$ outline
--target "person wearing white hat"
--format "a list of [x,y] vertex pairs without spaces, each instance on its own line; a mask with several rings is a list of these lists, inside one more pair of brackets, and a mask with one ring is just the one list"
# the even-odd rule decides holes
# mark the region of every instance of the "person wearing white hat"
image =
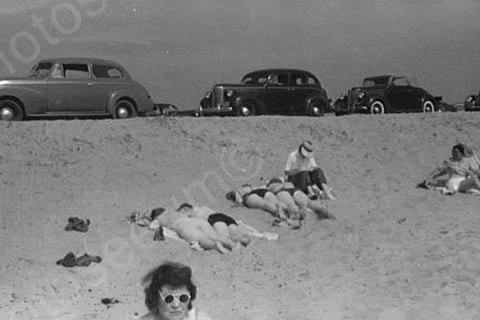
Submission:
[[292,183],[297,188],[298,188],[310,196],[320,193],[321,190],[326,199],[334,200],[335,199],[331,192],[333,189],[328,186],[326,177],[322,169],[318,168],[317,164],[314,158],[314,150],[312,142],[305,139],[301,144],[298,149],[289,154],[285,169],[285,173],[288,177],[287,180]]

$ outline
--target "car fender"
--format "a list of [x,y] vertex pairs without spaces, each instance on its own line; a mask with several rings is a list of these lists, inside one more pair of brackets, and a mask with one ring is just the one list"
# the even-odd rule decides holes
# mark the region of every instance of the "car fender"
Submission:
[[46,99],[45,95],[43,91],[24,87],[0,86],[0,98],[11,98],[18,101],[23,108],[26,115],[34,113],[46,113]]
[[125,99],[131,101],[134,105],[138,114],[143,114],[147,112],[153,111],[154,105],[152,101],[146,97],[142,97],[137,93],[135,91],[128,88],[114,88],[110,94],[108,101],[107,109],[108,113],[114,113],[114,108],[116,104],[119,100]]
[[236,110],[242,103],[246,101],[250,101],[254,103],[256,108],[257,114],[266,114],[266,108],[264,102],[259,99],[258,98],[246,95],[241,95],[243,96],[238,96],[235,100],[234,106]]
[[370,105],[375,101],[380,101],[384,104],[385,108],[385,112],[391,112],[391,110],[390,105],[384,95],[373,95],[368,97],[368,103],[367,105],[370,109]]
[[307,110],[307,112],[309,107],[315,104],[319,104],[323,108],[323,112],[329,112],[331,108],[329,105],[328,100],[327,100],[322,96],[312,96],[307,99],[306,106]]

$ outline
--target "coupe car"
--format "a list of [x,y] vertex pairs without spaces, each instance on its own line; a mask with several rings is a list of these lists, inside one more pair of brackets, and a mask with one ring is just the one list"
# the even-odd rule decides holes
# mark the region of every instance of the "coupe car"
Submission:
[[365,78],[361,87],[354,87],[335,101],[334,105],[335,113],[339,115],[353,113],[382,114],[386,113],[409,112],[432,112],[440,110],[439,104],[443,97],[435,97],[422,88],[412,86],[407,78],[403,76],[384,75],[380,76]]

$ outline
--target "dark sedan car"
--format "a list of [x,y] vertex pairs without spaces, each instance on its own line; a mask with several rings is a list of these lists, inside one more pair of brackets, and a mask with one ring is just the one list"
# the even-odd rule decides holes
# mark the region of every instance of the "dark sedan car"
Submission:
[[132,79],[128,73],[121,65],[109,60],[85,58],[61,58],[41,61],[33,67],[29,76],[22,78],[0,79],[0,120],[22,120],[26,118],[47,117],[111,116],[115,118],[127,118],[139,115],[146,115],[153,112],[154,105],[146,89],[140,84]]
[[361,87],[354,87],[335,101],[334,108],[337,115],[353,113],[362,113],[379,114],[401,112],[432,112],[440,110],[439,104],[442,98],[433,96],[422,88],[412,86],[406,77],[400,76],[384,75],[386,76],[380,76],[365,78]]
[[480,91],[478,95],[472,95],[468,96],[464,103],[464,110],[467,111],[480,111]]
[[240,84],[216,84],[212,91],[208,91],[200,103],[200,107],[196,113],[197,116],[216,115],[247,116],[256,115],[297,115],[320,116],[332,111],[327,94],[317,77],[308,71],[293,69],[267,69],[249,73],[243,77]]

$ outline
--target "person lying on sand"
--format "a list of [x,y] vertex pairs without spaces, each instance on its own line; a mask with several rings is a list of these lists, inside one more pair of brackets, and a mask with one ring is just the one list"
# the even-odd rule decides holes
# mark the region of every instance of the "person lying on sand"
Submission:
[[274,224],[277,225],[283,225],[288,226],[294,229],[301,227],[301,219],[304,217],[297,206],[291,206],[279,200],[276,195],[265,187],[254,187],[249,184],[245,184],[236,191],[229,192],[226,196],[227,199],[244,205],[249,208],[256,208],[264,210],[270,213],[276,217]]
[[152,221],[150,224],[149,228],[154,230],[160,227],[165,227],[174,231],[182,238],[194,246],[198,244],[202,248],[206,250],[216,249],[221,253],[226,253],[239,247],[234,241],[227,237],[218,234],[212,226],[204,219],[196,217],[188,216],[181,212],[162,208],[155,209],[157,215],[152,215]]
[[326,199],[335,200],[335,198],[332,193],[332,188],[328,186],[326,177],[323,171],[318,167],[314,158],[313,147],[312,143],[310,141],[304,140],[298,149],[290,153],[288,157],[285,169],[285,173],[289,182],[293,183],[293,185],[301,190],[310,197],[321,196]]
[[196,299],[197,293],[197,288],[192,281],[192,271],[190,267],[174,262],[166,262],[161,265],[150,272],[143,278],[142,283],[146,286],[145,291],[145,303],[149,311],[147,314],[143,315],[140,319],[149,320],[211,320],[210,316],[202,311],[199,311],[194,308],[192,302]]
[[336,219],[334,215],[330,214],[328,211],[327,206],[318,200],[313,200],[308,197],[303,191],[298,188],[295,188],[291,182],[286,182],[279,178],[272,178],[267,184],[267,188],[274,193],[281,202],[286,203],[289,207],[298,206],[298,212],[305,212],[307,209],[311,211],[316,214],[318,219]]
[[242,227],[235,219],[223,213],[217,212],[207,207],[195,207],[188,203],[184,203],[176,210],[191,217],[195,217],[206,220],[215,230],[219,235],[223,236],[243,245],[246,246],[251,242],[250,232]]
[[471,149],[463,144],[457,144],[452,149],[452,156],[448,159],[439,167],[434,170],[425,181],[420,184],[419,186],[427,188],[437,188],[446,194],[453,194],[457,192],[461,192],[465,193],[469,192],[480,193],[480,183],[479,179],[480,175],[480,162],[471,150]]

